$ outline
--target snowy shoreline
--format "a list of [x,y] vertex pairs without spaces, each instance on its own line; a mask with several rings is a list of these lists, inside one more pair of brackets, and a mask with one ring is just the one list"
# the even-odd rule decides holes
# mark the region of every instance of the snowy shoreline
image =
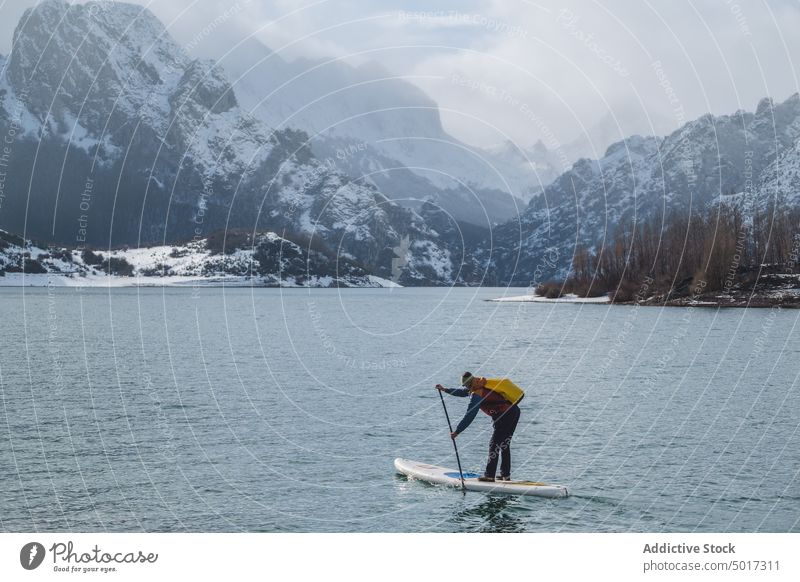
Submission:
[[546,303],[581,303],[606,304],[610,304],[610,298],[606,295],[588,298],[584,297],[580,297],[574,294],[567,294],[558,298],[551,298],[535,295],[524,295],[504,297],[500,297],[486,300],[492,302],[523,302]]
[[[800,293],[766,293],[749,296],[704,296],[694,299],[682,297],[664,301],[659,297],[650,297],[638,303],[641,307],[690,307],[713,308],[800,308]],[[624,301],[612,302],[608,296],[604,296],[589,298],[583,298],[573,294],[569,294],[558,298],[550,298],[533,295],[525,295],[495,298],[485,300],[491,302],[528,303],[560,303],[583,304],[634,305],[635,301]]]
[[88,275],[84,277],[50,273],[41,274],[8,273],[0,277],[0,287],[11,288],[27,287],[36,288],[50,287],[79,288],[122,288],[163,287],[182,288],[199,286],[206,287],[242,287],[265,288],[329,288],[339,286],[357,288],[380,288],[401,287],[401,285],[382,278],[370,275],[364,280],[335,279],[331,277],[311,277],[302,284],[298,284],[292,276],[282,280],[270,277],[218,276],[168,276],[164,277],[154,276],[132,276],[128,277],[109,275]]
[[0,230],[0,287],[172,287],[221,286],[285,288],[373,288],[400,287],[398,283],[369,273],[346,257],[332,256],[299,245],[270,232],[248,236],[236,246],[223,250],[208,239],[195,240],[181,245],[165,245],[148,247],[116,249],[107,251],[57,247],[44,248],[20,237]]

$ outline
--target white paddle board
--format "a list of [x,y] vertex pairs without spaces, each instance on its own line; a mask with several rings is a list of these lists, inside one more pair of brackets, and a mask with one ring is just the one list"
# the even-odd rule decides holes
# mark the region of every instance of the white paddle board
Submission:
[[[467,490],[518,495],[530,495],[555,498],[568,496],[568,489],[564,486],[531,481],[502,481],[488,482],[478,481],[478,474],[464,471],[464,485]],[[398,472],[410,477],[432,483],[461,488],[460,471],[405,459],[397,458],[394,462],[395,467]]]

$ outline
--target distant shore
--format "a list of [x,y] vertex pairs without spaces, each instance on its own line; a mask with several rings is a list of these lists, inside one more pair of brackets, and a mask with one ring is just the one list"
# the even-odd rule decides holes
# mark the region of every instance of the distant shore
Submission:
[[733,308],[800,308],[800,289],[787,289],[758,294],[734,293],[728,294],[712,293],[668,298],[663,295],[655,295],[635,300],[622,301],[618,300],[612,301],[610,295],[602,295],[598,297],[580,297],[575,294],[566,294],[560,297],[551,298],[537,295],[523,295],[493,298],[486,301],[493,302],[542,303],[603,304],[652,306],[657,307],[682,307]]
[[485,301],[494,302],[549,303],[582,303],[605,304],[611,303],[610,299],[606,294],[598,297],[580,297],[575,294],[566,294],[560,297],[554,298],[550,298],[533,294],[521,295],[488,299]]
[[50,273],[5,273],[0,279],[0,288],[48,288],[53,287],[76,288],[129,288],[152,287],[188,288],[195,287],[242,287],[265,288],[329,288],[333,287],[352,288],[378,288],[401,287],[394,282],[375,276],[341,279],[330,277],[310,277],[299,284],[294,277],[288,277],[282,280],[274,277],[252,277],[227,275],[211,276],[124,276],[91,274],[84,276]]

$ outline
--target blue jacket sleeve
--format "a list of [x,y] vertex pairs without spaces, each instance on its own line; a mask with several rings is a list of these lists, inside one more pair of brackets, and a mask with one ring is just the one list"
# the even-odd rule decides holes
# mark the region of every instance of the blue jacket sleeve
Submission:
[[460,397],[465,397],[469,395],[469,391],[465,388],[444,388],[444,392],[448,393],[448,394]]
[[460,434],[470,425],[475,418],[483,400],[481,396],[477,394],[473,394],[470,400],[466,414],[456,427],[455,432]]

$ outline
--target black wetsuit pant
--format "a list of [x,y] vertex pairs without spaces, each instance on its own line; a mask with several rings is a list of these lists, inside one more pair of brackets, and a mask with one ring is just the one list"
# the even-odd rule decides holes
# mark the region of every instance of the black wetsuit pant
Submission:
[[495,477],[498,461],[498,456],[501,460],[500,473],[501,477],[510,477],[511,471],[511,458],[510,443],[519,420],[520,416],[520,410],[518,406],[514,405],[503,413],[493,418],[493,428],[494,428],[489,447],[489,458],[486,467],[485,475],[489,477]]

